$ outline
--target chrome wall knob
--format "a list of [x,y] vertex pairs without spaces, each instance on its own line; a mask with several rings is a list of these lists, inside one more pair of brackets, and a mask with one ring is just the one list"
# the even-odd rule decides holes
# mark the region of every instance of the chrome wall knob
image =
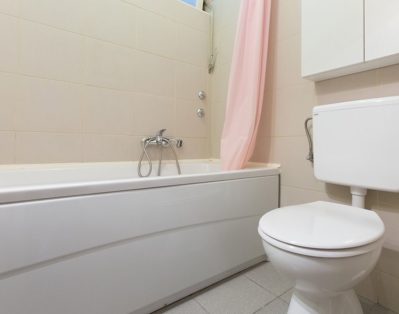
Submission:
[[199,118],[203,118],[205,115],[205,110],[202,108],[198,108],[196,111],[196,113]]
[[202,100],[206,99],[206,95],[205,91],[199,91],[198,94],[199,99]]

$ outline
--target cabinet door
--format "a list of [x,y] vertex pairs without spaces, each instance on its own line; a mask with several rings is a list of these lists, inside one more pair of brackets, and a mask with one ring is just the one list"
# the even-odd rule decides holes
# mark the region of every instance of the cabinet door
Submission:
[[[302,76],[307,77],[357,64],[364,62],[364,0],[302,0]],[[373,0],[377,2],[381,0]]]
[[397,54],[399,53],[399,0],[365,0],[365,59],[368,61]]

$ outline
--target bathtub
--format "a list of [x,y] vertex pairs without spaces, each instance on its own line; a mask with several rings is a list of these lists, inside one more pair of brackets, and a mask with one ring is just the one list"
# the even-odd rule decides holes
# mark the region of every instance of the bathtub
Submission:
[[0,166],[0,313],[15,314],[106,314],[149,313],[265,259],[262,246],[257,234],[257,224],[261,215],[278,206],[279,184],[279,165],[251,164],[247,169],[222,173],[218,161],[212,160],[181,161],[182,175],[177,177],[175,165],[169,161],[163,165],[163,177],[137,178],[137,162]]

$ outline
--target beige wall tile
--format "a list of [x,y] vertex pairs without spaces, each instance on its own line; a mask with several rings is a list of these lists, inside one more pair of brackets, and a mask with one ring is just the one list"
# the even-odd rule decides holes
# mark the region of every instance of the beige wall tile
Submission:
[[[189,137],[202,137],[204,138],[208,136],[209,120],[209,112],[208,107],[205,102],[201,103],[200,101],[194,102],[195,101],[180,100],[178,99],[176,103],[176,133],[178,136],[183,135]],[[198,117],[196,111],[199,108],[203,108],[205,111],[205,115],[202,119]]]
[[[265,92],[264,97],[264,101],[259,125],[258,134],[259,137],[270,137],[272,134],[273,128],[275,128],[276,124],[274,121],[273,111],[273,107],[277,92],[273,90],[270,90],[266,89]],[[291,100],[288,102],[291,103]]]
[[178,30],[178,40],[177,44],[176,53],[177,59],[186,62],[202,67],[207,67],[210,54],[210,37],[208,32],[204,32],[196,30],[190,27],[183,25],[179,25]]
[[177,54],[177,46],[178,38],[177,34],[178,24],[175,22],[163,16],[145,10],[137,9],[137,48],[146,51],[163,56],[171,58],[175,58]]
[[399,195],[398,193],[380,192],[379,191],[379,196],[380,202],[390,205],[395,206],[398,208],[399,208]]
[[64,31],[46,26],[21,20],[20,24],[21,30],[20,49],[21,67],[21,71],[25,74],[46,78],[76,82],[81,82],[83,77],[84,55],[84,38],[76,34]]
[[324,184],[324,189],[320,191],[313,190],[300,187],[282,186],[281,194],[282,206],[292,205],[311,202],[318,201],[326,201],[339,203],[344,204],[350,204],[351,202],[349,190],[347,187],[340,186],[328,184]]
[[156,95],[170,97],[176,96],[175,95],[173,76],[175,66],[174,61],[163,57],[141,52],[137,52],[134,60],[135,64],[136,74],[134,84],[134,90],[138,92],[150,93]]
[[45,24],[80,33],[82,32],[85,20],[86,6],[86,0],[70,0],[66,1],[50,0],[37,0],[33,1],[29,0],[14,0],[19,2],[19,8],[20,16],[26,19]]
[[379,87],[380,89],[378,94],[384,96],[397,96],[399,93],[399,65],[395,65],[393,66],[392,66],[381,68],[377,70],[377,80],[380,85]]
[[[215,104],[221,104],[224,108],[226,103],[228,90],[230,71],[230,63],[222,63],[217,60],[214,71],[211,78],[212,92],[212,102]],[[223,121],[220,122],[223,123]]]
[[[169,17],[179,23],[192,27],[201,31],[209,31],[209,14],[199,10],[194,9],[191,7],[180,1],[166,0],[155,0],[157,8],[158,13]],[[163,2],[162,6],[159,5],[159,2]],[[149,2],[145,0],[140,0],[143,1]]]
[[289,206],[299,204],[306,203],[323,200],[328,200],[327,196],[322,192],[318,191],[305,189],[281,185],[281,206]]
[[377,70],[369,71],[323,81],[315,84],[316,89],[317,103],[320,105],[339,102],[361,99],[380,97],[380,90],[377,81]]
[[0,13],[0,40],[1,44],[0,55],[0,70],[4,71],[13,72],[18,72],[19,68],[18,55],[19,57],[18,48],[18,43],[20,34],[19,29],[19,22],[16,18],[6,15]]
[[255,147],[255,149],[251,159],[251,161],[260,162],[265,162],[269,160],[270,150],[270,144],[271,138],[269,137],[265,137],[263,138],[259,136],[257,138],[257,144]]
[[84,161],[88,162],[111,161],[122,161],[137,160],[136,155],[137,157],[138,153],[135,148],[137,148],[137,138],[132,136],[114,135],[105,135],[91,134],[87,134],[83,136],[83,141],[84,145],[83,150],[83,157]]
[[83,119],[83,131],[89,133],[112,134],[118,134],[133,135],[135,128],[134,124],[135,106],[136,97],[134,93],[109,89],[93,87],[85,87],[84,92]]
[[[24,0],[0,0],[0,38],[2,45],[0,52],[0,128],[3,146],[13,146],[0,163],[41,163],[50,162],[136,159],[142,136],[153,134],[161,128],[168,128],[166,135],[192,138],[193,145],[186,149],[186,155],[209,156],[209,135],[210,110],[204,122],[192,117],[194,107],[205,105],[197,99],[197,92],[204,89],[209,95],[208,80],[206,70],[209,51],[209,15],[175,0],[133,1],[99,0],[73,0],[62,3],[52,0],[39,0],[35,2]],[[176,104],[179,99],[179,124],[177,124]]]
[[175,106],[175,102],[173,98],[163,97],[146,94],[136,94],[136,102],[134,116],[134,120],[135,134],[145,136],[154,136],[159,129],[167,129],[166,134],[180,136],[183,134],[176,134]]
[[208,87],[208,77],[206,69],[199,67],[177,62],[176,63],[175,67],[176,75],[176,86],[175,84],[176,92],[176,97],[181,99],[194,100],[198,100],[198,92],[202,90],[206,92],[209,98]]
[[199,159],[208,158],[209,156],[209,151],[208,153],[209,146],[208,142],[206,138],[187,138],[183,137],[183,147],[177,150],[177,151],[179,158],[186,159]]
[[209,14],[193,8],[180,1],[172,0],[125,0],[126,2],[144,9],[158,14],[169,18],[181,24],[187,25],[199,30],[204,31],[209,31]]
[[276,90],[272,105],[272,113],[273,119],[268,123],[272,125],[272,135],[277,136],[304,136],[305,134],[304,123],[305,119],[312,116],[312,111],[316,101],[314,94],[314,86],[310,84],[308,85],[299,85]]
[[82,128],[82,87],[76,84],[50,80],[27,77],[20,77],[20,88],[21,100],[15,108],[15,130],[20,131],[62,132],[81,132]]
[[296,35],[300,34],[301,25],[300,8],[301,0],[280,0],[278,1],[272,2],[273,9],[273,13],[277,14],[276,19],[276,29],[274,29],[276,35],[275,38],[278,41],[288,39]]
[[224,125],[225,109],[225,104],[223,103],[216,103],[218,102],[213,101],[211,105],[211,137],[212,157],[215,158],[219,158],[220,150],[220,140],[221,138]]
[[219,1],[214,1],[213,5],[215,8],[216,23],[216,28],[223,27],[234,27],[237,23],[241,1],[242,0],[217,0]]
[[0,12],[3,13],[14,15],[18,15],[19,13],[19,1],[15,0],[0,0]]
[[20,77],[12,74],[0,73],[0,130],[15,130],[14,116],[15,118],[15,109],[20,101]]
[[80,134],[54,133],[28,132],[16,132],[16,163],[51,163],[74,162],[82,161],[82,138]]
[[87,7],[85,18],[85,27],[83,32],[88,35],[102,40],[109,41],[114,43],[131,47],[135,47],[136,43],[136,8],[122,1],[108,0],[83,0]]
[[15,133],[13,132],[6,132],[0,131],[0,152],[1,150],[0,159],[0,163],[5,164],[14,163],[15,161]]
[[226,63],[230,64],[232,60],[233,51],[235,39],[236,31],[236,27],[231,26],[227,26],[222,28],[215,28],[214,33],[214,52],[217,58],[218,63]]
[[307,80],[301,78],[301,63],[300,40],[300,36],[294,36],[287,39],[280,41],[275,44],[275,50],[273,53],[273,62],[272,66],[273,80],[273,86],[276,88],[281,88],[293,86],[309,84],[314,84]]
[[323,191],[325,185],[319,181],[314,177],[312,165],[305,159],[308,153],[308,143],[306,137],[273,137],[271,143],[271,149],[270,162],[281,163],[282,175],[281,181],[283,185],[309,189]]
[[137,52],[128,48],[98,40],[92,39],[86,39],[85,45],[86,53],[86,65],[85,82],[90,85],[109,88],[132,91],[135,89],[135,83],[137,72],[135,59],[137,58]]

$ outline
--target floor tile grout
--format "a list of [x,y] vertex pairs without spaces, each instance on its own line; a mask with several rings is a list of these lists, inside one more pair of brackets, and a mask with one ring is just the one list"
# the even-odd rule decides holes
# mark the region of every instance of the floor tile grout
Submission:
[[289,305],[289,302],[286,301],[280,297],[278,297],[278,299],[285,303]]
[[259,312],[261,310],[266,307],[271,303],[277,299],[277,297],[273,299],[268,302],[253,312],[253,314],[255,314]]
[[203,309],[205,313],[210,314],[210,311],[209,313],[205,306],[202,305],[200,301],[195,298],[192,299]]
[[254,280],[249,277],[245,274],[242,275],[247,278],[249,280],[255,284],[259,287],[266,291],[274,296],[276,297],[274,298],[276,298],[280,297],[278,296],[274,293],[269,290],[258,283]]
[[243,275],[248,279],[264,290],[270,293],[274,296],[276,297],[274,298],[279,298],[286,293],[292,289],[294,288],[292,287],[288,288],[288,289],[281,293],[282,294],[277,295],[271,291],[261,285],[254,280],[249,277],[244,273]]

